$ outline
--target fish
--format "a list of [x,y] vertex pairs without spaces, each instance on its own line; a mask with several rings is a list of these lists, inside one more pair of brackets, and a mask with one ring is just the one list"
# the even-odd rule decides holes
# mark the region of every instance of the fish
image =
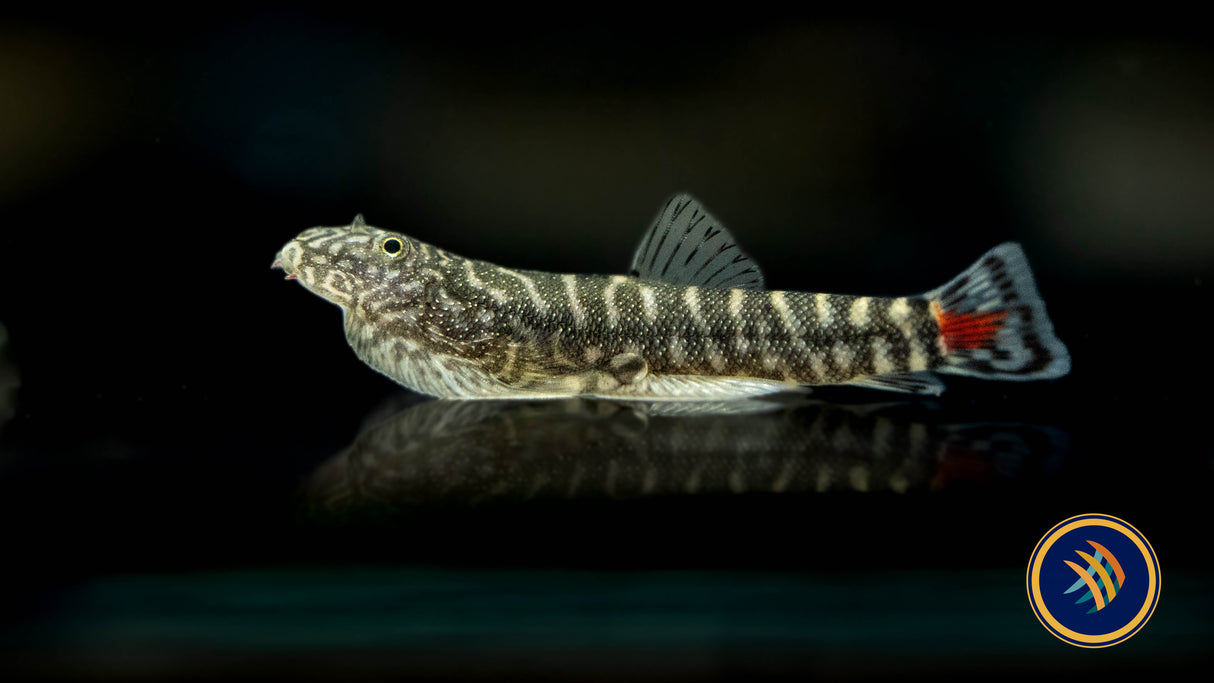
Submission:
[[422,399],[410,394],[387,402],[348,445],[316,468],[305,480],[303,496],[311,510],[330,513],[407,511],[422,506],[449,504],[472,505],[551,500],[632,499],[730,494],[934,492],[1048,476],[1059,469],[1068,447],[1066,435],[1050,426],[1012,423],[953,423],[950,415],[929,404],[908,401],[873,404],[848,404],[805,397],[761,414],[652,414],[647,403],[594,399],[457,401]]
[[308,228],[282,247],[271,266],[342,309],[345,338],[361,361],[401,385],[419,393],[450,399],[547,399],[579,396],[638,401],[729,401],[840,384],[922,395],[939,395],[945,390],[938,373],[998,380],[1048,380],[1066,375],[1071,368],[1068,350],[1056,336],[1021,246],[1010,242],[996,246],[945,285],[915,296],[877,297],[765,289],[763,273],[720,220],[688,193],[669,197],[643,238],[625,275],[558,273],[509,268],[457,255],[401,233],[370,226],[360,214],[347,226]]

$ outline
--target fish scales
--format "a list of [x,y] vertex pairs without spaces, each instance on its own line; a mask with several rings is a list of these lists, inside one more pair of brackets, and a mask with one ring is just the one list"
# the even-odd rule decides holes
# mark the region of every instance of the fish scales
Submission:
[[[1069,356],[1054,335],[1017,246],[1002,245],[946,286],[920,296],[889,298],[761,289],[761,274],[714,219],[699,237],[692,232],[710,216],[690,200],[679,205],[673,198],[656,222],[627,275],[586,275],[510,269],[483,261],[464,258],[412,238],[366,225],[359,217],[348,227],[310,229],[282,248],[275,263],[306,287],[343,308],[346,337],[361,360],[403,385],[436,396],[456,398],[550,397],[585,395],[648,400],[738,398],[809,385],[847,383],[921,393],[938,393],[943,387],[924,371],[987,375],[1003,379],[1031,379],[1058,376],[1069,370]],[[1005,310],[966,297],[973,292],[1004,297]],[[1008,320],[1028,325],[1013,335],[1004,330]]]
[[[815,293],[685,287],[618,276],[564,275],[533,271],[513,271],[482,262],[452,257],[442,274],[443,289],[424,314],[451,339],[472,340],[488,336],[508,342],[475,345],[464,356],[481,362],[486,371],[508,383],[519,383],[525,376],[588,373],[584,393],[593,393],[609,359],[625,354],[638,354],[653,374],[752,376],[794,384],[829,384],[876,372],[878,341],[888,342],[887,371],[910,370],[912,339],[928,350],[937,332],[925,299],[908,301],[914,325],[901,330],[888,313],[895,299],[826,295],[829,314],[822,320]],[[861,299],[867,302],[863,319],[851,319],[850,312]],[[404,330],[391,330],[390,323],[376,334],[404,337]],[[647,309],[643,290],[650,291],[653,303]],[[782,300],[778,310],[773,298]]]

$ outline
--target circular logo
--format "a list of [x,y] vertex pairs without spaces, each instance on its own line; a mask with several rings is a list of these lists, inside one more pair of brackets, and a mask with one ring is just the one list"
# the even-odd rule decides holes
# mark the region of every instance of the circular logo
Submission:
[[1115,517],[1099,514],[1084,514],[1064,520],[1048,532],[1037,545],[1030,559],[1027,574],[1027,589],[1031,606],[1042,625],[1061,640],[1079,647],[1100,648],[1123,642],[1143,627],[1155,609],[1161,589],[1159,563],[1147,539],[1134,527]]

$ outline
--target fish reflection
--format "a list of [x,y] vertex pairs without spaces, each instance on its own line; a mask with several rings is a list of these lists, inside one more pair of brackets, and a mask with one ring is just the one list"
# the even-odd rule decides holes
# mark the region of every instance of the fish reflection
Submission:
[[1041,471],[1063,451],[1063,437],[1054,429],[1013,424],[942,425],[924,404],[841,405],[807,400],[759,413],[674,415],[648,411],[647,406],[581,399],[552,402],[424,400],[370,424],[351,445],[317,469],[308,484],[308,499],[315,507],[332,510],[567,498],[627,498],[708,493],[936,490],[959,483],[1015,478],[1028,471]]

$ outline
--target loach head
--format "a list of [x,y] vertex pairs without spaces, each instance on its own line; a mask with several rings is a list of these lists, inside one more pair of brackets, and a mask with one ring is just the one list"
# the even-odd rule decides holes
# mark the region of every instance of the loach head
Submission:
[[410,281],[410,274],[415,270],[420,253],[417,242],[406,236],[367,225],[360,213],[348,227],[315,227],[302,232],[281,248],[272,267],[280,267],[289,279],[296,279],[313,293],[346,309],[354,307],[368,292],[392,285],[400,286]]

